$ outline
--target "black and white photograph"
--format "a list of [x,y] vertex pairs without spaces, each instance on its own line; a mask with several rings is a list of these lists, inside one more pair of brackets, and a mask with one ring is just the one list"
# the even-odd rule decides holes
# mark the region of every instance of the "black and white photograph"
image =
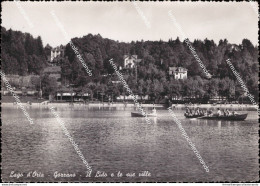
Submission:
[[205,183],[229,186],[235,183],[256,186],[259,181],[259,52],[259,3],[255,1],[133,1],[14,1],[1,1],[1,185],[29,184],[84,183],[165,183],[182,184]]

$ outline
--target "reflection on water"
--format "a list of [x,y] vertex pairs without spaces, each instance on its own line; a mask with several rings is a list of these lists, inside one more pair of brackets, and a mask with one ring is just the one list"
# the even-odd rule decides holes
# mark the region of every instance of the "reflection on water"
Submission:
[[[36,124],[30,125],[27,119],[19,109],[13,108],[2,108],[2,176],[5,181],[12,181],[16,182],[23,181],[79,181],[83,182],[92,181],[124,181],[128,182],[141,181],[199,182],[208,181],[251,181],[258,180],[258,123],[256,119],[257,113],[249,111],[248,120],[239,122],[229,121],[213,121],[183,118],[183,110],[174,110],[183,127],[209,168],[210,172],[206,173],[196,156],[184,138],[167,110],[157,110],[158,118],[151,118],[152,125],[148,125],[144,118],[132,118],[130,113],[134,108],[96,107],[85,107],[79,108],[58,108],[58,113],[86,159],[93,169],[93,175],[98,171],[104,171],[109,174],[121,171],[122,173],[147,171],[151,172],[152,177],[114,178],[109,177],[103,178],[85,178],[86,168],[54,117],[48,108],[28,108],[28,112]],[[24,177],[17,179],[10,176],[11,171],[26,173],[30,171],[36,171],[44,173],[44,178],[30,178]],[[53,175],[56,170],[62,173],[76,173],[76,178],[54,178]]]

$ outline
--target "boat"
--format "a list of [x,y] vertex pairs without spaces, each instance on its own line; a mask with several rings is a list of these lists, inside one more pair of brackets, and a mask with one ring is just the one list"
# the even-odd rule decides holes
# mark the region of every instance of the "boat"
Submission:
[[[131,112],[131,117],[145,117],[145,115],[141,114],[143,113],[135,112]],[[149,117],[157,117],[157,114],[149,113],[151,114],[146,114],[148,118]]]
[[39,104],[44,105],[49,105],[47,104],[51,102],[48,101],[44,101]]
[[192,116],[188,115],[183,115],[187,118],[191,118],[189,119],[194,118],[196,118],[204,116],[205,115],[190,115]]
[[206,116],[198,117],[198,119],[202,119],[215,120],[222,120],[237,121],[242,121],[246,119],[248,114],[247,113],[245,114],[238,114],[227,116]]

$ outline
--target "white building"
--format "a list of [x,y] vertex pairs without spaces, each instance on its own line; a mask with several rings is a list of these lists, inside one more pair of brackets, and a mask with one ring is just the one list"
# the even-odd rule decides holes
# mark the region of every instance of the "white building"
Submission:
[[241,51],[238,45],[234,44],[232,44],[229,48],[229,52],[236,51]]
[[60,57],[64,57],[64,48],[61,44],[61,46],[59,46],[55,48],[54,47],[51,51],[51,57],[50,61],[52,62],[55,58]]
[[141,62],[141,59],[138,59],[137,55],[124,55],[124,68],[133,68],[135,67],[137,63]]
[[188,70],[182,67],[169,67],[169,75],[174,77],[174,79],[187,79],[187,72]]

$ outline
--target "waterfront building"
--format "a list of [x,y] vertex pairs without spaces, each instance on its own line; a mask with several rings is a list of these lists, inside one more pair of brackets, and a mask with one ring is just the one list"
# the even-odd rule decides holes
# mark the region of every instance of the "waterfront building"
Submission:
[[180,67],[169,67],[169,75],[174,77],[174,79],[187,79],[187,74],[188,70],[186,68]]
[[[14,94],[15,93],[17,95],[32,96],[34,96],[38,95],[38,91],[30,89],[23,89],[19,90],[21,89],[17,89],[13,91]],[[12,93],[11,91],[7,90],[2,90],[1,93],[3,96],[11,96],[12,94]]]
[[56,100],[59,101],[63,101],[72,102],[70,101],[77,102],[83,101],[89,99],[90,99],[91,94],[86,92],[84,93],[77,93],[68,91],[64,92],[62,91],[60,91],[56,93]]
[[[132,95],[127,95],[129,96],[125,95],[120,95],[116,97],[116,100],[119,101],[133,101],[134,99]],[[151,98],[147,95],[142,96],[136,95],[135,96],[136,100],[142,100],[146,101],[150,99]]]

